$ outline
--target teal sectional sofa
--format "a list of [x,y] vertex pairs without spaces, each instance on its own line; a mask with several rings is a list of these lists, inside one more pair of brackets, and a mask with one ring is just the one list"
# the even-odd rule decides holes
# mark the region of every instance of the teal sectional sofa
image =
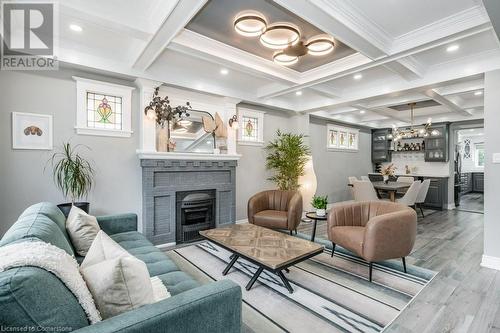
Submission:
[[[151,276],[158,276],[166,286],[172,297],[157,303],[148,305],[103,321],[94,325],[89,325],[85,313],[75,297],[56,276],[42,269],[34,267],[15,268],[0,273],[0,324],[5,332],[9,328],[39,331],[42,328],[49,331],[66,332],[146,332],[150,333],[169,332],[227,332],[241,332],[241,288],[233,282],[226,280],[202,285],[180,269],[172,260],[149,242],[141,233],[137,232],[137,216],[133,214],[111,216],[97,217],[100,227],[130,253],[146,263]],[[0,241],[0,247],[13,243],[39,240],[53,244],[74,256],[74,251],[65,228],[65,217],[57,207],[50,203],[40,203],[27,208]],[[77,258],[80,263],[83,258]]]

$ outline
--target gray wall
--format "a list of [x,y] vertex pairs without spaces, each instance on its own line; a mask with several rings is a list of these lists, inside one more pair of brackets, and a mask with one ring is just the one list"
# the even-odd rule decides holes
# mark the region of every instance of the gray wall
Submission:
[[[271,189],[275,188],[274,183],[266,179],[272,175],[265,169],[266,157],[264,147],[260,146],[237,145],[237,152],[242,155],[237,168],[236,175],[236,216],[237,220],[242,220],[247,218],[247,203],[249,198],[256,193],[267,189]],[[293,125],[292,121],[293,117],[284,112],[279,112],[266,109],[259,109],[265,112],[264,119],[264,142],[266,143],[275,138],[276,132],[279,128],[283,131],[292,131]],[[257,107],[248,107],[254,109],[258,109]]]
[[327,151],[327,121],[320,119],[311,117],[309,129],[310,141],[313,157],[313,164],[318,182],[317,195],[328,195],[329,203],[343,201],[352,199],[347,185],[349,176],[354,176],[359,177],[373,171],[371,159],[371,131],[360,129],[359,152]]
[[[54,115],[54,146],[60,146],[63,141],[71,140],[73,144],[83,144],[89,146],[91,151],[84,151],[84,155],[90,158],[96,165],[96,186],[88,199],[91,203],[91,213],[96,215],[126,212],[136,212],[141,218],[142,210],[141,168],[135,151],[139,146],[139,108],[136,90],[133,95],[133,114],[132,125],[134,133],[131,138],[117,138],[76,135],[74,128],[76,121],[76,88],[71,76],[75,75],[129,85],[133,85],[131,80],[121,80],[68,70],[63,70],[56,72],[31,73],[25,72],[0,72],[0,79],[0,191],[0,236],[6,231],[24,209],[31,204],[42,201],[60,203],[65,201],[53,183],[49,169],[44,173],[44,167],[52,152],[48,151],[33,151],[11,150],[11,112],[22,112],[48,114]],[[293,116],[287,112],[264,109],[265,113],[264,141],[268,142],[274,138],[277,129],[294,132],[310,133],[309,141],[312,149],[319,194],[328,194],[330,202],[350,199],[346,184],[348,175],[365,175],[371,171],[370,150],[370,134],[362,132],[360,136],[360,149],[359,153],[333,152],[326,152],[326,121],[311,118],[313,122],[308,125],[308,116]],[[250,196],[262,190],[275,188],[274,184],[266,179],[271,175],[265,168],[265,150],[261,147],[238,145],[237,150],[243,156],[238,164],[236,176],[236,212],[237,220],[246,219],[247,202]]]
[[500,94],[497,93],[500,89],[500,69],[496,71],[485,73],[485,84],[484,105],[485,117],[484,121],[485,135],[485,152],[486,150],[484,193],[484,255],[500,258],[500,243],[498,240],[500,233],[500,206],[498,203],[500,183],[500,164],[492,164],[492,154],[496,153],[500,153],[500,131],[498,131],[498,125],[500,122],[500,113],[497,111],[500,104]]
[[[103,79],[92,75],[63,70],[58,72],[34,73],[1,71],[0,77],[0,235],[4,233],[28,205],[42,201],[60,203],[65,201],[53,183],[49,168],[45,173],[43,168],[53,151],[12,150],[11,112],[50,114],[54,116],[54,146],[60,146],[63,141],[71,140],[73,144],[83,144],[89,146],[92,151],[83,151],[84,155],[95,162],[96,169],[96,185],[89,198],[92,213],[96,215],[123,212],[141,212],[141,169],[135,152],[138,146],[139,137],[137,132],[138,114],[134,115],[132,120],[134,135],[130,138],[116,138],[76,135],[74,129],[76,121],[76,88],[71,76],[75,74],[90,78]],[[137,92],[134,92],[132,102],[136,110],[138,101]],[[132,85],[132,83],[105,78],[106,81]]]

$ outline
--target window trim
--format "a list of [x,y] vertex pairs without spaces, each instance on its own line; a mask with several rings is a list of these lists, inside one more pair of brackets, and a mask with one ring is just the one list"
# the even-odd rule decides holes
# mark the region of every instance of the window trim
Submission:
[[[131,108],[132,91],[136,88],[132,87],[116,84],[73,76],[73,78],[76,82],[77,104],[77,113],[75,130],[77,134],[82,135],[107,136],[112,137],[129,137],[133,134],[131,121],[132,119],[132,106]],[[115,129],[97,128],[88,126],[87,97],[88,92],[96,93],[105,95],[118,96],[122,98],[122,130]]]
[[[256,146],[263,146],[264,144],[263,134],[264,128],[264,118],[265,112],[261,111],[243,108],[238,108],[238,119],[239,125],[237,141],[239,145]],[[259,128],[258,133],[257,141],[251,141],[243,139],[243,132],[244,126],[243,121],[243,117],[248,117],[257,118]]]

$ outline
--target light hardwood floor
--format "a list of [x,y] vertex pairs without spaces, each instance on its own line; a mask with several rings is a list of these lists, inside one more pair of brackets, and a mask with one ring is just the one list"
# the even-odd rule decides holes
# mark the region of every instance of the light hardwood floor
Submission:
[[[483,214],[453,210],[449,211],[432,211],[426,210],[427,217],[423,218],[419,217],[416,243],[413,251],[407,259],[407,263],[440,272],[436,276],[385,331],[393,333],[418,332],[469,332],[473,333],[490,332],[500,332],[500,272],[479,266],[483,250]],[[317,236],[326,238],[326,226],[325,222],[318,224]],[[305,233],[310,232],[311,224],[302,224],[299,231]]]

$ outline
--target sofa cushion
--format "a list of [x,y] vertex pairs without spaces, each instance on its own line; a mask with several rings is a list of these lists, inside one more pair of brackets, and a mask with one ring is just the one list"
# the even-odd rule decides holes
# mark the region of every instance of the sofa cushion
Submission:
[[75,297],[57,277],[43,269],[35,267],[22,267],[8,270],[0,274],[0,322],[4,326],[9,327],[44,327],[56,329],[67,326],[67,331],[75,330],[89,325],[86,315]]
[[110,237],[131,254],[146,263],[150,276],[156,276],[175,271],[179,271],[179,269],[175,263],[171,260],[160,250],[151,244],[143,234],[135,231],[128,232],[111,235]]
[[54,221],[46,215],[42,213],[32,214],[29,213],[25,214],[23,213],[18,220],[4,235],[0,242],[0,246],[12,243],[23,239],[36,238],[44,242],[47,242],[64,250],[73,257],[74,253],[72,246],[68,240],[67,235],[64,234],[58,223]]
[[179,270],[178,266],[167,256],[160,250],[151,244],[143,234],[135,231],[132,231],[109,236],[130,253],[139,259],[145,262],[151,276],[158,276],[162,281],[172,296],[182,292],[199,286],[200,284],[194,280],[191,276]]
[[281,229],[287,229],[287,223],[288,219],[286,211],[270,210],[264,210],[259,212],[254,215],[254,224],[265,227]]
[[174,296],[185,291],[198,287],[201,284],[196,281],[189,275],[179,270],[157,276],[159,277],[171,295]]

